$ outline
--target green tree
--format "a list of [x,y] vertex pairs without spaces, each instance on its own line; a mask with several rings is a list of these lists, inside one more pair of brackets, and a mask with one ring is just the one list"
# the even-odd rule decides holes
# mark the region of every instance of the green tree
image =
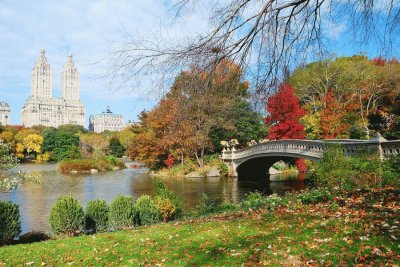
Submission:
[[264,138],[266,134],[266,128],[264,125],[261,115],[252,109],[250,104],[247,100],[241,99],[235,103],[235,107],[230,115],[228,119],[232,122],[233,126],[229,129],[225,129],[220,127],[216,127],[212,128],[209,135],[214,148],[218,151],[220,151],[223,149],[220,143],[222,140],[226,140],[237,139],[239,143],[239,147],[245,146],[252,140],[257,141]]
[[125,152],[125,148],[124,147],[116,137],[112,137],[109,142],[109,148],[110,154],[117,157],[121,157],[123,156]]
[[84,127],[80,125],[70,124],[66,124],[64,125],[60,125],[58,128],[59,131],[66,132],[70,133],[75,134],[87,133],[88,131],[88,130],[84,128]]
[[44,137],[43,146],[43,152],[49,152],[53,154],[53,158],[57,161],[61,161],[63,159],[67,158],[71,158],[71,153],[76,150],[79,144],[79,136],[70,132],[66,132],[53,128],[48,128],[43,131],[43,139]]

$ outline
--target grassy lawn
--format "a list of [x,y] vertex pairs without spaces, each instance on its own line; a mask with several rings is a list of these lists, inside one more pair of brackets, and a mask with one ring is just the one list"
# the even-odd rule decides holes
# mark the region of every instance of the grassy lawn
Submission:
[[360,193],[345,199],[337,199],[333,202],[313,205],[295,205],[291,207],[281,207],[270,213],[267,209],[225,215],[221,214],[194,220],[168,223],[111,233],[106,233],[30,244],[6,246],[0,248],[0,266],[30,265],[35,266],[69,265],[74,266],[236,266],[297,266],[301,265],[318,266],[344,266],[362,264],[374,266],[388,263],[392,265],[400,264],[400,211],[398,190],[374,192],[375,196],[371,197]]

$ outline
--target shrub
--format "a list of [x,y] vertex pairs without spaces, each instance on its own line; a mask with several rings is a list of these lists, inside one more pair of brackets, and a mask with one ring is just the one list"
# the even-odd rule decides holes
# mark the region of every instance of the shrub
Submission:
[[275,193],[274,194],[267,196],[265,199],[266,204],[268,208],[268,210],[273,211],[274,211],[276,207],[284,205],[287,201],[287,199],[279,196]]
[[354,172],[354,182],[358,188],[364,188],[372,186],[372,187],[381,186],[382,182],[383,171],[382,166],[382,162],[377,154],[370,154],[366,151],[356,156],[351,158],[352,165],[352,169]]
[[72,171],[73,170],[80,172],[88,172],[95,167],[93,161],[90,159],[64,159],[59,163],[57,167],[60,172],[64,173],[68,173]]
[[115,229],[120,229],[134,226],[136,221],[137,217],[131,197],[129,196],[118,195],[116,198],[114,198],[110,206],[109,221],[109,225]]
[[307,190],[302,192],[297,195],[298,199],[304,204],[318,203],[322,202],[326,202],[333,199],[333,197],[331,193],[328,189],[322,188],[316,188],[318,189],[313,189]]
[[350,158],[346,157],[341,146],[338,144],[325,144],[326,149],[320,161],[316,164],[314,173],[313,178],[316,186],[321,187],[326,187],[331,190],[337,187],[339,190],[349,189],[354,186],[353,177],[355,173],[352,169],[352,162]]
[[64,196],[59,198],[58,198],[55,204],[52,208],[50,215],[49,222],[53,233],[57,235],[61,234],[62,235],[73,236],[80,232],[79,231],[83,229],[84,219],[84,212],[81,204],[76,199],[71,196]]
[[258,209],[262,207],[266,204],[266,198],[259,192],[253,192],[246,194],[246,195],[245,199],[241,202],[241,207],[248,209],[252,209],[254,210]]
[[398,156],[393,156],[383,162],[383,184],[385,185],[400,186],[400,155],[396,155]]
[[100,232],[108,230],[109,208],[105,200],[92,200],[87,203],[85,214],[85,229],[92,232]]
[[218,166],[218,171],[219,169],[220,176],[226,176],[224,177],[228,176],[229,172],[229,170],[227,164],[223,162],[220,162]]
[[198,208],[199,213],[202,214],[206,214],[215,212],[217,210],[218,206],[217,200],[214,198],[212,198],[207,195],[203,193],[200,197],[200,202]]
[[175,218],[176,218],[177,210],[176,206],[171,200],[171,199],[159,196],[156,196],[154,202],[155,205],[160,212],[164,223],[165,222],[166,222]]
[[21,232],[21,227],[19,209],[18,205],[8,201],[0,201],[0,244],[4,244],[9,242],[18,236]]
[[163,182],[159,180],[155,180],[156,190],[156,199],[160,205],[161,202],[166,208],[169,204],[172,204],[174,212],[172,214],[170,219],[174,219],[179,218],[182,214],[183,209],[183,205],[182,201],[173,191],[169,190]]
[[148,225],[157,223],[161,221],[162,216],[161,212],[154,203],[152,199],[149,195],[143,195],[137,199],[135,205],[135,209],[138,215],[139,223],[139,224],[144,225]]

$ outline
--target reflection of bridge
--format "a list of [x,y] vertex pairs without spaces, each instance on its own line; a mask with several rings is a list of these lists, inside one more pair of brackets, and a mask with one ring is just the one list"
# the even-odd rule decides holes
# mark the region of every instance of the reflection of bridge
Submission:
[[229,166],[229,174],[232,176],[239,176],[265,177],[270,167],[276,162],[280,160],[289,160],[295,158],[302,158],[317,161],[321,158],[325,148],[325,143],[339,143],[343,148],[344,152],[347,156],[351,156],[363,151],[367,151],[371,153],[378,153],[382,159],[394,155],[400,155],[400,140],[392,141],[387,141],[378,134],[372,140],[353,140],[349,139],[343,140],[285,140],[269,141],[252,146],[239,150],[232,149],[224,150],[221,157]]

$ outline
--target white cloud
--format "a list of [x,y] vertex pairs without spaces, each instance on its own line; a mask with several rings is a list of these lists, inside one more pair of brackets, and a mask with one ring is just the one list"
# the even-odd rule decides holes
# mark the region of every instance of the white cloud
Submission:
[[[30,93],[31,70],[41,48],[45,48],[47,57],[53,71],[53,95],[58,97],[60,85],[60,73],[69,53],[73,53],[75,61],[81,75],[81,97],[87,108],[87,114],[101,112],[108,103],[115,112],[126,113],[133,117],[141,110],[140,106],[147,108],[154,103],[154,98],[141,96],[140,92],[146,91],[150,88],[137,88],[133,91],[126,90],[115,92],[106,87],[106,79],[95,79],[109,66],[105,65],[105,61],[98,64],[94,64],[106,56],[110,51],[110,43],[121,41],[125,29],[130,33],[136,35],[150,35],[161,32],[165,36],[173,40],[198,33],[206,29],[206,13],[179,17],[179,24],[173,23],[171,8],[169,3],[156,0],[118,0],[114,1],[102,0],[84,1],[72,0],[56,1],[46,0],[24,1],[20,0],[14,1],[1,1],[0,11],[0,101],[6,99],[10,102],[12,110],[12,123],[19,123],[19,110]],[[150,86],[147,82],[141,86]]]

